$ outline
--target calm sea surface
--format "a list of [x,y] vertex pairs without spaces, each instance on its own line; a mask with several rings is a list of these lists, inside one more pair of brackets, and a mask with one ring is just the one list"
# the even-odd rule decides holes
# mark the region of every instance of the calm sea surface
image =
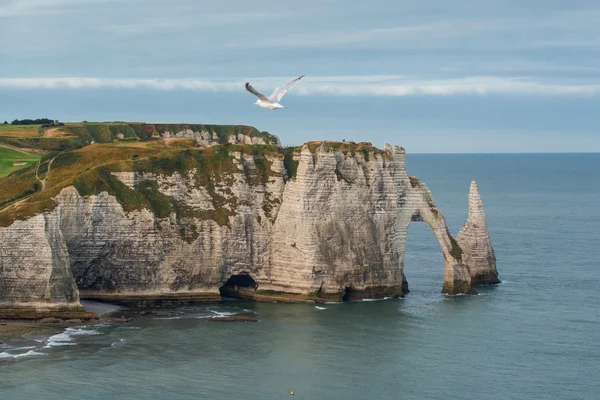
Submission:
[[[0,347],[0,400],[21,399],[291,399],[290,390],[295,390],[294,399],[535,399],[600,399],[600,176],[600,154],[581,155],[408,155],[407,171],[426,182],[455,235],[466,220],[470,180],[478,182],[503,284],[479,289],[480,296],[441,296],[442,256],[432,232],[424,223],[413,223],[409,231],[405,269],[411,291],[405,299],[341,304],[313,305],[260,304],[237,302],[166,310],[153,317],[120,326],[106,325],[72,328],[58,335],[11,342]],[[256,315],[259,323],[212,323],[210,317],[240,313]]]

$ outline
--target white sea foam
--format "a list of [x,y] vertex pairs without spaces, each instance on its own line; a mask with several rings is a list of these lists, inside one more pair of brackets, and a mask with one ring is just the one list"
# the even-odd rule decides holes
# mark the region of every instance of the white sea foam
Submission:
[[73,339],[70,334],[69,335],[66,331],[52,336],[47,340],[45,348],[54,347],[73,345],[75,345],[75,343],[70,343],[74,340]]
[[32,350],[29,351],[25,353],[13,356],[16,358],[32,356],[45,356],[46,354],[44,353]]
[[214,310],[207,310],[212,314],[204,314],[196,315],[193,317],[200,319],[209,319],[218,318],[236,315],[240,313],[236,312],[218,311]]
[[207,310],[215,314],[215,316],[209,316],[212,317],[222,317],[235,315],[237,313],[232,312],[228,312],[222,311],[221,312],[213,310]]
[[34,349],[37,347],[35,346],[26,346],[22,347],[11,348],[8,350],[12,351],[29,350]]
[[49,341],[46,345],[41,348],[47,349],[46,348],[58,347],[67,346],[75,346],[76,344],[77,343],[65,342],[61,342]]
[[177,315],[179,316],[167,317],[156,317],[152,319],[159,320],[173,320],[182,319],[187,317],[189,316],[183,315]]
[[[239,314],[239,312],[218,311],[207,308],[205,312],[197,313],[192,313],[182,314],[174,316],[168,317],[155,317],[154,320],[169,320],[192,319],[209,319],[230,316]],[[253,311],[247,310],[249,312]]]
[[122,338],[117,342],[113,342],[111,345],[111,347],[119,347],[123,345],[125,341],[126,340]]
[[315,307],[316,309],[320,310],[324,310],[328,309],[326,307],[316,306]]
[[44,348],[58,347],[65,346],[69,346],[76,345],[76,343],[73,343],[75,335],[76,336],[99,335],[102,334],[98,331],[93,329],[85,329],[85,327],[70,327],[66,328],[64,332],[49,337]]
[[0,353],[0,359],[8,359],[12,358],[13,359],[25,357],[36,356],[44,356],[47,354],[33,350],[30,350],[25,353],[15,354],[11,354],[7,352],[4,352]]
[[453,298],[459,296],[473,296],[470,294],[461,293],[453,294],[449,294],[445,293],[441,295],[451,298]]
[[102,334],[99,331],[92,329],[89,330],[82,327],[83,328],[67,328],[66,331],[68,333],[72,336],[91,335],[98,335]]

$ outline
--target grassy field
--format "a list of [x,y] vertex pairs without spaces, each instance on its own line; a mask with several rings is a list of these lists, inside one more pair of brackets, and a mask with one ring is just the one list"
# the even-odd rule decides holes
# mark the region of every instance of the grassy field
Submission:
[[[23,168],[25,168],[35,163],[40,160],[41,156],[36,154],[27,153],[0,145],[0,178],[8,175],[13,172]],[[13,166],[14,161],[24,161],[28,164],[21,166]]]
[[41,125],[20,125],[0,124],[0,136],[25,137],[36,137],[40,136],[39,129]]

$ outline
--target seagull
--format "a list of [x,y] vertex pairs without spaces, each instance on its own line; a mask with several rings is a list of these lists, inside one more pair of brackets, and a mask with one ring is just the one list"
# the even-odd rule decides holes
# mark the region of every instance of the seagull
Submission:
[[287,108],[286,106],[282,106],[279,102],[288,90],[295,86],[305,75],[303,75],[290,82],[280,86],[276,88],[273,92],[268,98],[254,89],[249,82],[246,82],[245,87],[248,91],[258,97],[258,100],[253,105],[272,110],[278,109]]

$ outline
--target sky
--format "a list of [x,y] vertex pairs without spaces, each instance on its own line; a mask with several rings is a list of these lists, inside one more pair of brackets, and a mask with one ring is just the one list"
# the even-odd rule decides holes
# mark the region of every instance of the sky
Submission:
[[[122,121],[245,124],[277,134],[284,144],[299,144],[309,140],[338,140],[369,141],[380,147],[386,142],[399,145],[414,153],[600,152],[600,2],[593,0],[552,1],[548,0],[376,0],[351,2],[344,0],[304,0],[300,2],[261,0],[16,0],[0,0],[0,121],[44,117],[66,121]],[[256,98],[244,90],[245,81],[267,95],[276,87],[303,74],[307,75],[280,102],[289,108],[273,111],[252,107]]]

